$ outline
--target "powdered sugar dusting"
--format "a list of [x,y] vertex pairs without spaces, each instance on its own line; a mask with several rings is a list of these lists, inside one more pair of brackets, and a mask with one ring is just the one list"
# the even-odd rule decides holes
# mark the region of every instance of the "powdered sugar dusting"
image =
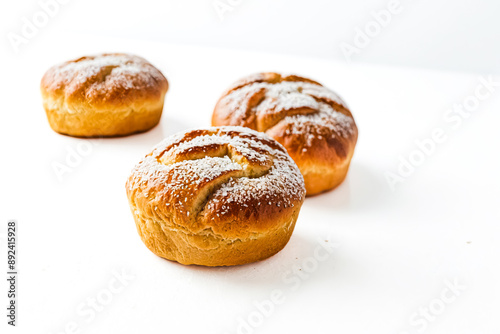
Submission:
[[266,99],[256,107],[256,112],[261,115],[267,113],[278,113],[283,111],[301,108],[305,108],[318,109],[318,103],[312,96],[301,93],[301,83],[295,82],[283,82],[279,84],[275,84],[261,83],[260,85],[266,85]]
[[71,92],[88,85],[87,90],[92,91],[100,91],[114,89],[118,88],[127,90],[134,89],[143,89],[147,87],[153,87],[166,80],[162,74],[153,66],[143,58],[136,56],[124,54],[104,54],[94,56],[84,57],[52,67],[46,74],[46,82],[49,89],[55,90],[65,88]]
[[221,216],[230,215],[232,210],[236,207],[245,207],[254,206],[256,202],[258,207],[279,207],[286,208],[293,207],[295,201],[300,197],[302,193],[300,172],[295,168],[291,168],[290,164],[277,161],[269,173],[259,178],[250,178],[246,177],[231,179],[212,194],[214,200],[207,202],[207,209],[217,211]]
[[181,142],[177,145],[175,145],[170,149],[169,156],[176,156],[188,154],[195,151],[201,151],[206,154],[212,148],[217,148],[231,143],[230,146],[243,156],[249,160],[263,163],[268,160],[268,155],[260,154],[256,151],[257,147],[261,150],[267,150],[268,147],[256,141],[249,141],[245,138],[233,137],[226,134],[211,134],[209,135],[203,135],[196,137],[191,140]]
[[299,77],[289,80],[289,76],[280,75],[278,80],[273,79],[268,82],[256,81],[249,81],[245,84],[234,89],[221,99],[219,113],[227,114],[220,119],[230,120],[229,123],[247,126],[257,130],[271,134],[278,137],[289,136],[300,138],[303,142],[301,146],[304,153],[313,146],[316,140],[330,140],[334,138],[343,139],[350,139],[358,134],[354,120],[347,109],[345,102],[336,93],[321,85]]
[[320,106],[318,100],[321,99],[327,99],[345,107],[345,104],[339,96],[325,87],[306,82],[294,82],[284,81],[279,83],[256,82],[244,86],[231,92],[222,99],[233,112],[240,113],[239,117],[244,117],[246,109],[240,107],[248,105],[248,99],[252,98],[250,97],[263,89],[265,90],[265,98],[255,107],[254,112],[260,116],[267,114],[276,114],[288,110],[307,108],[319,110]]
[[312,147],[315,139],[331,138],[337,136],[337,135],[344,138],[349,138],[355,134],[354,126],[354,120],[350,117],[342,113],[336,111],[329,105],[325,103],[319,102],[319,112],[314,114],[286,116],[281,122],[286,123],[285,135],[303,136],[305,139],[303,146],[306,151],[308,147]]
[[[290,208],[305,196],[304,180],[298,168],[282,146],[264,134],[243,127],[219,127],[179,133],[164,140],[135,167],[128,182],[128,190],[136,193],[137,197],[146,197],[158,207],[161,203],[174,203],[168,208],[163,204],[164,210],[174,210],[171,214],[180,214],[193,219],[199,214],[209,220],[215,216],[220,217],[226,215],[237,214],[244,210],[248,210],[248,214],[255,214],[256,206],[271,207]],[[232,153],[221,156],[210,156],[215,152],[221,152],[221,147]]]

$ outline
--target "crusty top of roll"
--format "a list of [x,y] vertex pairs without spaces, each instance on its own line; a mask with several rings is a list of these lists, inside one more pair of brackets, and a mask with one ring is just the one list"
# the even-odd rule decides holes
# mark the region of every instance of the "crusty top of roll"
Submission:
[[264,134],[241,127],[220,127],[188,131],[169,137],[162,142],[135,167],[127,182],[128,197],[134,201],[133,208],[144,211],[137,213],[157,221],[162,221],[189,234],[212,233],[228,238],[250,238],[283,226],[282,217],[289,217],[301,205],[305,195],[304,180],[298,168],[281,145]]
[[234,125],[245,126],[268,134],[283,144],[299,166],[307,163],[342,164],[353,150],[357,139],[357,128],[351,113],[346,104],[337,94],[313,80],[295,75],[281,75],[277,73],[259,73],[247,77],[235,83],[222,95],[215,108],[212,119],[212,125]]
[[168,83],[163,74],[145,59],[134,55],[114,53],[83,57],[54,66],[47,71],[43,77],[41,83],[42,94],[55,99],[63,98],[65,103],[77,109],[78,104],[83,108],[88,107],[101,108],[112,107],[117,108],[129,106],[134,103],[161,99],[168,89]]

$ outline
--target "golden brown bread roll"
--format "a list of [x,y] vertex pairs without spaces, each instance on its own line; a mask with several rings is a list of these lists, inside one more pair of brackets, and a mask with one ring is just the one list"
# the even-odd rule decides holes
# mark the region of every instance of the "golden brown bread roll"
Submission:
[[49,123],[53,130],[63,134],[80,137],[96,137],[121,136],[149,130],[158,124],[162,113],[165,95],[168,89],[168,82],[161,72],[143,58],[126,54],[103,54],[94,56],[84,57],[57,65],[49,69],[42,78],[41,85],[41,94]]
[[272,256],[284,247],[292,234],[305,194],[304,180],[298,168],[281,145],[267,135],[242,127],[220,127],[183,132],[165,139],[134,168],[126,184],[127,194],[138,232],[146,246],[158,256],[184,264],[193,264],[209,266],[231,266],[258,261]]
[[342,99],[333,92],[315,81],[294,75],[285,76],[275,73],[259,73],[245,78],[235,83],[220,98],[213,112],[212,126],[231,125],[243,126],[266,133],[284,146],[303,174],[308,195],[313,195],[336,187],[345,179],[357,140],[358,132],[353,116]]

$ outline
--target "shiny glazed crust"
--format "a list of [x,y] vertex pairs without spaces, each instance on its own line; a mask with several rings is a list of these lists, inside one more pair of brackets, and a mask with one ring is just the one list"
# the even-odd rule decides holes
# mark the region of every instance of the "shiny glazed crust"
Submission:
[[139,234],[148,248],[157,255],[183,264],[193,264],[209,266],[224,266],[237,265],[261,260],[272,256],[284,247],[292,234],[305,194],[303,177],[296,165],[279,143],[264,134],[241,127],[221,127],[188,131],[166,138],[134,168],[126,184],[126,191]]
[[294,75],[287,76],[274,73],[258,73],[245,78],[235,83],[221,97],[215,107],[212,118],[212,126],[231,125],[243,126],[266,133],[284,146],[303,174],[308,195],[313,195],[335,188],[345,179],[358,137],[358,130],[352,115],[343,100],[333,92],[315,81]]
[[148,130],[158,124],[162,113],[165,94],[168,89],[168,82],[161,72],[143,58],[125,54],[103,54],[94,56],[84,57],[57,65],[51,68],[46,72],[41,81],[41,92],[44,106],[50,125],[55,132],[78,137],[102,137],[127,135]]

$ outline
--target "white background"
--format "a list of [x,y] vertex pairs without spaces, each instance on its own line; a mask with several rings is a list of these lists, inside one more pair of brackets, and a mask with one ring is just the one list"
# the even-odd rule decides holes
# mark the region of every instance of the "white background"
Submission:
[[[355,28],[370,20],[370,10],[386,7],[385,2],[295,1],[243,1],[221,21],[208,1],[118,3],[74,0],[66,5],[16,54],[5,37],[0,64],[1,114],[0,219],[3,223],[12,218],[19,220],[19,326],[12,333],[71,333],[66,328],[75,322],[80,333],[236,333],[240,324],[256,313],[256,304],[269,299],[273,290],[283,291],[284,299],[261,324],[243,333],[496,333],[500,331],[499,240],[500,161],[498,157],[500,86],[455,128],[443,119],[448,110],[471,96],[483,78],[498,70],[498,23],[493,20],[499,5],[492,1],[409,1],[405,8],[350,64],[339,53],[338,43],[352,40]],[[294,72],[309,76],[338,91],[352,108],[361,133],[348,179],[335,191],[306,200],[290,243],[278,255],[259,263],[230,268],[185,267],[156,257],[139,241],[123,187],[132,166],[161,138],[187,128],[209,125],[212,108],[222,91],[234,80],[249,73],[268,70]],[[103,51],[132,52],[146,57],[166,75],[171,85],[160,125],[147,133],[124,138],[86,141],[56,134],[48,126],[39,95],[39,80],[50,65],[68,59]],[[447,137],[406,180],[391,190],[384,173],[397,171],[401,155],[404,159],[418,148],[414,141],[428,139],[435,128],[442,128]],[[116,270],[134,277],[90,320],[77,310],[90,299],[105,294]],[[23,18],[40,10],[36,2],[2,3],[0,22],[5,33],[19,31]],[[421,311],[438,304],[443,290],[454,280],[465,288],[422,328]],[[53,169],[54,163],[63,163],[83,142],[92,148],[60,181]],[[317,247],[339,245],[325,261],[314,257]],[[2,278],[0,304],[5,305],[6,281]],[[5,253],[5,235],[0,234],[1,252]],[[2,313],[1,330],[7,327]],[[420,318],[420,326],[410,322]]]
[[[68,3],[63,5],[34,39],[43,46],[44,38],[60,31],[92,33],[101,36],[111,36],[187,44],[214,46],[290,54],[297,54],[344,60],[339,44],[353,41],[356,28],[364,29],[366,24],[373,19],[371,13],[387,8],[391,0],[358,0],[354,1],[334,0],[219,0],[224,3],[234,3],[231,10],[224,12],[221,19],[214,8],[215,0],[161,1],[153,0],[123,0],[119,1],[87,0],[64,0]],[[500,2],[495,0],[399,0],[401,10],[369,45],[353,60],[394,65],[466,71],[499,72],[500,68],[500,22],[497,17],[500,12]],[[7,32],[19,32],[23,26],[22,16],[31,19],[40,9],[39,0],[3,1],[0,17],[4,36]],[[1,39],[7,49],[9,45],[7,38]],[[30,49],[35,43],[31,43],[23,49]]]

